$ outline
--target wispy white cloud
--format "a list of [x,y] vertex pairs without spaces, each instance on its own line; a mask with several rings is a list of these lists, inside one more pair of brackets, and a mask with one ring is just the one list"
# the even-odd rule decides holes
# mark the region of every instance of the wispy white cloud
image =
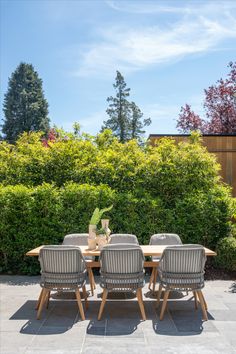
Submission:
[[188,13],[192,12],[190,7],[173,6],[173,2],[172,1],[172,5],[167,5],[167,2],[161,4],[159,1],[159,3],[151,1],[139,2],[141,1],[123,1],[107,0],[106,2],[108,6],[114,10],[122,12],[125,12],[139,14],[146,14],[167,13]]
[[147,1],[140,1],[134,0],[130,1],[112,0],[105,0],[106,4],[112,9],[117,11],[130,13],[137,14],[160,14],[164,13],[181,14],[188,14],[186,15],[195,14],[199,14],[199,12],[207,14],[216,12],[219,12],[219,9],[226,11],[227,10],[232,10],[232,8],[236,8],[236,4],[234,0],[225,0],[221,1],[211,0],[200,0],[196,1],[192,0],[188,0],[180,3],[175,0],[155,1],[145,0]]
[[[125,73],[143,69],[149,66],[179,60],[190,55],[206,53],[210,50],[220,49],[218,44],[229,38],[236,38],[236,21],[232,13],[235,8],[234,2],[230,11],[230,3],[226,2],[221,7],[216,5],[214,8],[211,3],[203,6],[193,15],[194,9],[187,7],[180,10],[189,15],[179,16],[175,23],[149,26],[124,26],[114,25],[111,27],[97,31],[98,40],[84,49],[79,60],[78,69],[74,71],[74,75],[80,76],[101,75],[111,75],[117,69]],[[118,3],[109,2],[109,5],[114,7]],[[208,16],[206,10],[213,9]],[[168,11],[172,11],[172,6]],[[173,11],[177,8],[173,7]]]

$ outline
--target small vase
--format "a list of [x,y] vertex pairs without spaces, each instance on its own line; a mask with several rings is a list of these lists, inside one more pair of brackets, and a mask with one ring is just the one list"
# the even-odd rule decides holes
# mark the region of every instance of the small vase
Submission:
[[96,238],[96,240],[98,247],[98,248],[100,251],[103,247],[104,246],[107,244],[107,238],[105,234],[103,235],[102,233],[100,236],[99,234]]
[[109,228],[109,219],[101,219],[101,220],[102,227],[105,231],[106,236],[108,243],[110,239],[111,230]]
[[97,229],[96,225],[89,225],[89,229],[88,244],[88,248],[89,250],[93,250],[96,249],[96,227]]

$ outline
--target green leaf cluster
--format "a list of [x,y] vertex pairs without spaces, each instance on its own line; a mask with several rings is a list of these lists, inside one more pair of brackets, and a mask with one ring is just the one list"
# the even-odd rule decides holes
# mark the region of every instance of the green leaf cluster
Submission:
[[230,236],[232,237],[226,237],[222,239],[218,242],[216,250],[217,252],[217,256],[215,262],[218,267],[229,270],[230,271],[236,271],[236,237]]
[[109,206],[111,207],[104,208],[100,210],[99,208],[95,208],[95,209],[90,220],[90,224],[93,225],[98,225],[99,221],[100,222],[102,215],[106,212],[110,211],[113,207],[113,205]]

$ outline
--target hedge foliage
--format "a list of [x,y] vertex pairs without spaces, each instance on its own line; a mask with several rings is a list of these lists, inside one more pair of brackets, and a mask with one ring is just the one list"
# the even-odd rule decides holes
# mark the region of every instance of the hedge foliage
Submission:
[[218,241],[229,234],[231,227],[231,219],[235,211],[235,206],[228,187],[221,183],[218,173],[219,167],[213,155],[209,154],[201,144],[197,136],[193,135],[189,143],[183,142],[176,144],[172,139],[164,139],[154,147],[149,146],[141,147],[134,141],[123,144],[119,143],[108,130],[95,137],[84,136],[62,139],[49,143],[49,148],[42,145],[40,133],[23,134],[14,146],[2,141],[0,145],[0,239],[0,266],[2,271],[34,273],[38,270],[38,261],[24,256],[26,251],[41,244],[60,243],[64,235],[71,232],[85,232],[88,228],[88,223],[95,206],[102,208],[114,204],[113,210],[108,215],[111,219],[111,228],[113,232],[127,232],[137,234],[140,243],[148,243],[151,234],[161,232],[177,232],[185,242],[200,243],[214,249]]
[[215,261],[217,266],[231,271],[236,271],[236,237],[226,237],[222,239],[218,242],[216,250],[217,252],[217,256]]
[[177,195],[200,190],[205,191],[219,182],[219,165],[215,163],[215,158],[206,151],[194,136],[190,144],[182,142],[177,145],[170,139],[163,139],[158,146],[154,147],[141,148],[134,140],[124,144],[119,143],[109,132],[106,131],[95,138],[60,140],[50,144],[49,148],[43,146],[40,133],[25,134],[17,141],[16,145],[10,145],[3,141],[0,145],[0,182],[4,185],[12,185],[21,184],[31,186],[38,186],[44,182],[62,186],[70,180],[79,184],[88,183],[93,185],[106,184],[117,191],[124,191],[145,190],[156,196],[162,196],[170,200]]

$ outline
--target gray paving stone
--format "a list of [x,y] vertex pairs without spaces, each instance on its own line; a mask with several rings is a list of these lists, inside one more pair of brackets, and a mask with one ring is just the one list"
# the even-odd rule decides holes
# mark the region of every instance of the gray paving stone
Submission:
[[0,334],[0,350],[1,354],[6,354],[4,353],[10,352],[22,354],[25,352],[28,346],[34,338],[34,334],[25,336],[20,333],[16,332],[3,332],[1,333]]
[[236,302],[226,302],[225,304],[227,308],[231,310],[236,311]]
[[124,338],[120,338],[119,342],[116,340],[105,341],[99,345],[95,343],[90,342],[85,342],[82,351],[83,354],[89,354],[93,353],[100,354],[109,354],[113,353],[116,354],[123,353],[130,353],[134,354],[147,353],[145,349],[142,344],[138,343],[138,345],[134,343],[134,341],[127,342],[122,339]]
[[37,350],[32,349],[26,350],[27,351],[23,354],[79,354],[81,353],[81,349],[75,350],[70,350],[69,348],[65,350],[54,350],[56,349],[51,350],[49,349],[45,350],[35,349]]
[[10,332],[27,333],[32,334],[37,333],[37,332],[42,325],[43,324],[39,321],[35,320],[31,320],[27,321],[23,320],[1,320],[0,323],[0,331],[3,332]]
[[174,322],[176,327],[179,332],[190,332],[201,333],[203,330],[203,324],[205,324],[204,330],[207,331],[215,332],[217,330],[216,329],[211,321],[209,321],[203,322],[202,317],[202,313],[199,308],[197,311],[193,309],[189,311],[185,310],[182,311],[178,309],[179,310],[172,310],[171,309],[170,314]]
[[227,325],[223,322],[214,321],[214,325],[218,330],[226,339],[232,347],[236,349],[236,322],[234,321],[227,321]]
[[78,330],[74,331],[65,327],[59,326],[61,327],[42,327],[37,334],[33,339],[30,349],[47,350],[45,349],[53,350],[51,349],[58,350],[56,349],[65,350],[69,349],[72,350],[81,350],[84,340],[85,335],[85,331],[77,329]]
[[[126,294],[122,296],[111,294],[106,304],[102,320],[98,322],[97,317],[101,301],[102,290],[98,284],[93,297],[89,292],[89,309],[85,312],[86,320],[81,321],[76,302],[72,293],[62,297],[57,294],[53,294],[49,309],[43,311],[41,320],[37,322],[35,307],[40,290],[39,283],[39,277],[30,277],[0,276],[0,296],[1,304],[0,333],[1,337],[0,352],[5,354],[65,354],[91,353],[98,354],[133,353],[152,354],[158,351],[159,353],[216,354],[221,353],[236,354],[236,335],[236,295],[233,291],[235,282],[229,281],[216,281],[207,282],[204,291],[208,306],[209,321],[203,322],[200,307],[196,312],[191,294],[173,292],[168,303],[168,308],[162,322],[159,318],[160,310],[155,308],[156,296],[149,291],[147,283],[143,291],[147,321],[142,321],[137,300],[132,294]],[[100,280],[96,277],[96,281]]]
[[236,321],[236,310],[227,310],[229,311],[221,310],[213,310],[209,312],[211,313],[211,315],[215,321]]

